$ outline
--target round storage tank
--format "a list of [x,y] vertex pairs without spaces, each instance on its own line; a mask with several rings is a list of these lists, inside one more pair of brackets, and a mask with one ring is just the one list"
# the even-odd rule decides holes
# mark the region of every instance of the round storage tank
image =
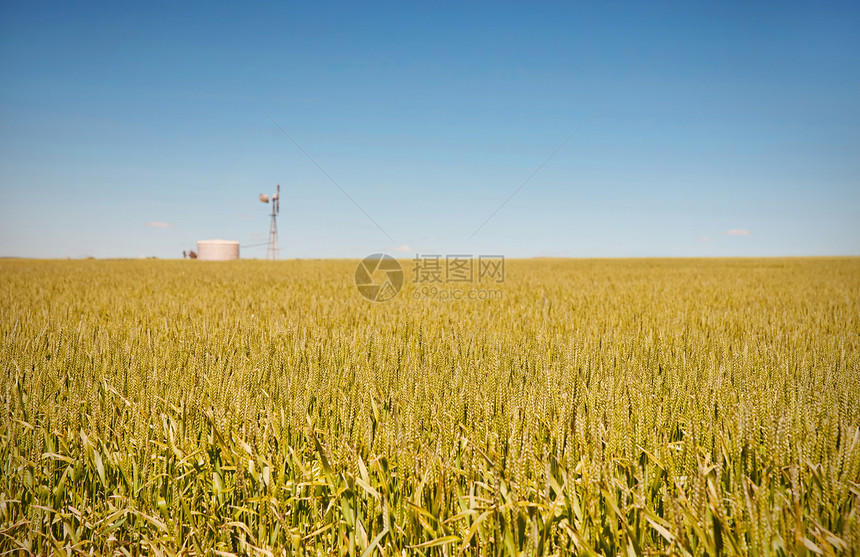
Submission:
[[208,240],[206,241],[198,241],[197,259],[207,261],[217,261],[234,260],[239,259],[239,241],[217,240]]

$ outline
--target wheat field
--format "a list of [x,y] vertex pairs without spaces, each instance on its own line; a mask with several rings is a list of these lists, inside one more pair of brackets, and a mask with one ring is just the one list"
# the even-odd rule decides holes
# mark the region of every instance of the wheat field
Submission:
[[509,260],[500,300],[416,300],[410,296],[410,264],[403,293],[387,303],[370,303],[358,295],[352,280],[357,261],[0,261],[0,402],[0,554],[27,555],[508,555],[851,555],[860,551],[860,259]]

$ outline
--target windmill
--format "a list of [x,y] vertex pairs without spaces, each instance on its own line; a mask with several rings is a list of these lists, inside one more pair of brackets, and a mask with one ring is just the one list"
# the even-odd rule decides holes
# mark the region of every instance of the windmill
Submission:
[[[278,185],[275,193],[271,198],[272,208],[270,229],[267,254],[267,259],[274,261],[278,259],[279,249],[278,245],[277,222],[276,220],[279,213],[279,202],[280,186]],[[270,200],[270,196],[263,194],[259,194],[259,200],[263,203],[269,204]]]

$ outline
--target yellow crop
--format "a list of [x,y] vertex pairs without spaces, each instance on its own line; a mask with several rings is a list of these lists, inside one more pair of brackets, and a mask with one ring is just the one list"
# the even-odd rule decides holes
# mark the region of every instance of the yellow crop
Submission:
[[502,299],[461,301],[413,300],[408,268],[405,290],[386,304],[366,302],[352,285],[356,261],[227,262],[157,261],[0,261],[0,405],[0,554],[156,554],[469,555],[843,555],[860,549],[860,259],[508,261]]

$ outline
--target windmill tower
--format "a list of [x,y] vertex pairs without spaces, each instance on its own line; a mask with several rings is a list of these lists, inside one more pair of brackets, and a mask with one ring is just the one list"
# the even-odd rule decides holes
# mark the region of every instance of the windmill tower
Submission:
[[[267,255],[267,259],[273,261],[278,259],[279,252],[277,226],[277,217],[279,213],[279,202],[280,186],[278,185],[275,193],[271,198],[272,207],[271,218]],[[270,201],[270,196],[263,194],[259,194],[259,200],[267,205]]]

